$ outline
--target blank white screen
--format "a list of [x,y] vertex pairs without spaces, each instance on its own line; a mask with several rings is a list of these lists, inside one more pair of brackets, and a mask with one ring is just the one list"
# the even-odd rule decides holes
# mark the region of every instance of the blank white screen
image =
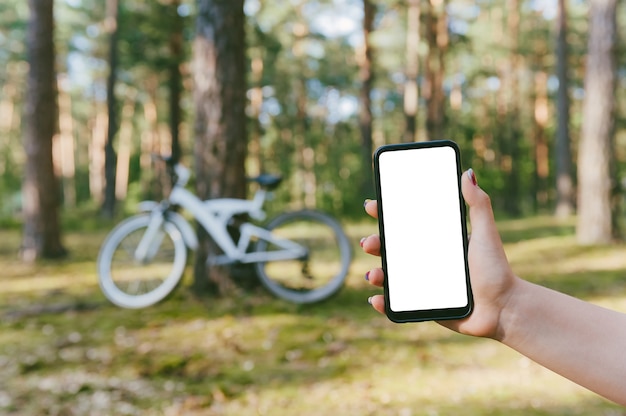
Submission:
[[388,151],[381,153],[378,160],[382,203],[388,286],[390,307],[394,312],[465,307],[468,303],[459,194],[455,150],[446,146],[428,148]]

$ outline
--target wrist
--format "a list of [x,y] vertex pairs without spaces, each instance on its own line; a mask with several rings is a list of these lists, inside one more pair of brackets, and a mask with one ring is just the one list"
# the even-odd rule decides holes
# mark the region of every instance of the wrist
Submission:
[[524,310],[529,304],[528,293],[533,284],[515,276],[500,311],[497,328],[493,338],[498,341],[504,344],[510,344],[511,338],[520,336],[523,332],[524,322],[528,320],[528,317]]

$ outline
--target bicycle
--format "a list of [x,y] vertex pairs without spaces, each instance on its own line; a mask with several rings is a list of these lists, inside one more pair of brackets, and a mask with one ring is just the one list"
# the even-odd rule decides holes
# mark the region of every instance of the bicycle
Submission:
[[[343,286],[352,258],[351,245],[339,223],[329,215],[313,210],[303,210],[280,214],[263,227],[247,221],[237,225],[233,217],[243,215],[260,222],[266,218],[263,206],[268,197],[283,179],[279,176],[265,174],[249,179],[259,185],[252,199],[221,198],[204,201],[185,188],[191,173],[184,165],[164,159],[172,185],[169,195],[162,202],[144,201],[139,204],[139,213],[119,223],[106,237],[99,252],[97,266],[100,287],[106,298],[119,307],[136,309],[150,306],[166,298],[178,285],[186,267],[188,251],[198,249],[198,239],[191,225],[179,212],[182,208],[191,214],[206,231],[220,249],[222,254],[211,253],[207,258],[207,265],[229,265],[254,263],[257,277],[269,292],[282,299],[300,304],[322,301],[336,294]],[[237,242],[228,231],[233,227],[239,230]]]

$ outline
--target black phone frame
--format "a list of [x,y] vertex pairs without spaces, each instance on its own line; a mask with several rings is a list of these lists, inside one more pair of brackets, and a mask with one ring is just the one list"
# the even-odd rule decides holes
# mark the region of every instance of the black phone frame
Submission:
[[375,189],[377,198],[379,234],[381,243],[381,249],[382,269],[387,277],[387,267],[383,218],[384,202],[381,198],[381,189],[379,165],[379,159],[382,153],[392,151],[397,151],[438,147],[453,147],[456,157],[457,179],[461,217],[462,239],[463,243],[466,283],[468,304],[464,307],[456,308],[432,309],[394,312],[390,307],[389,290],[386,277],[383,283],[385,303],[385,313],[391,321],[398,323],[463,319],[469,316],[473,309],[473,296],[469,271],[468,254],[469,242],[467,236],[466,205],[461,190],[461,167],[460,150],[457,144],[451,140],[437,140],[433,141],[391,144],[380,146],[374,153],[374,165]]

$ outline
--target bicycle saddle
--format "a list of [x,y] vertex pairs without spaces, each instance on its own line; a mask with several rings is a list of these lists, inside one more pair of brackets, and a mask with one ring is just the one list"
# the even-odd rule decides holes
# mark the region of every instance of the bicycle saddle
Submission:
[[280,176],[269,174],[262,174],[255,177],[248,178],[248,180],[258,183],[260,186],[269,190],[273,190],[279,185],[283,178]]

